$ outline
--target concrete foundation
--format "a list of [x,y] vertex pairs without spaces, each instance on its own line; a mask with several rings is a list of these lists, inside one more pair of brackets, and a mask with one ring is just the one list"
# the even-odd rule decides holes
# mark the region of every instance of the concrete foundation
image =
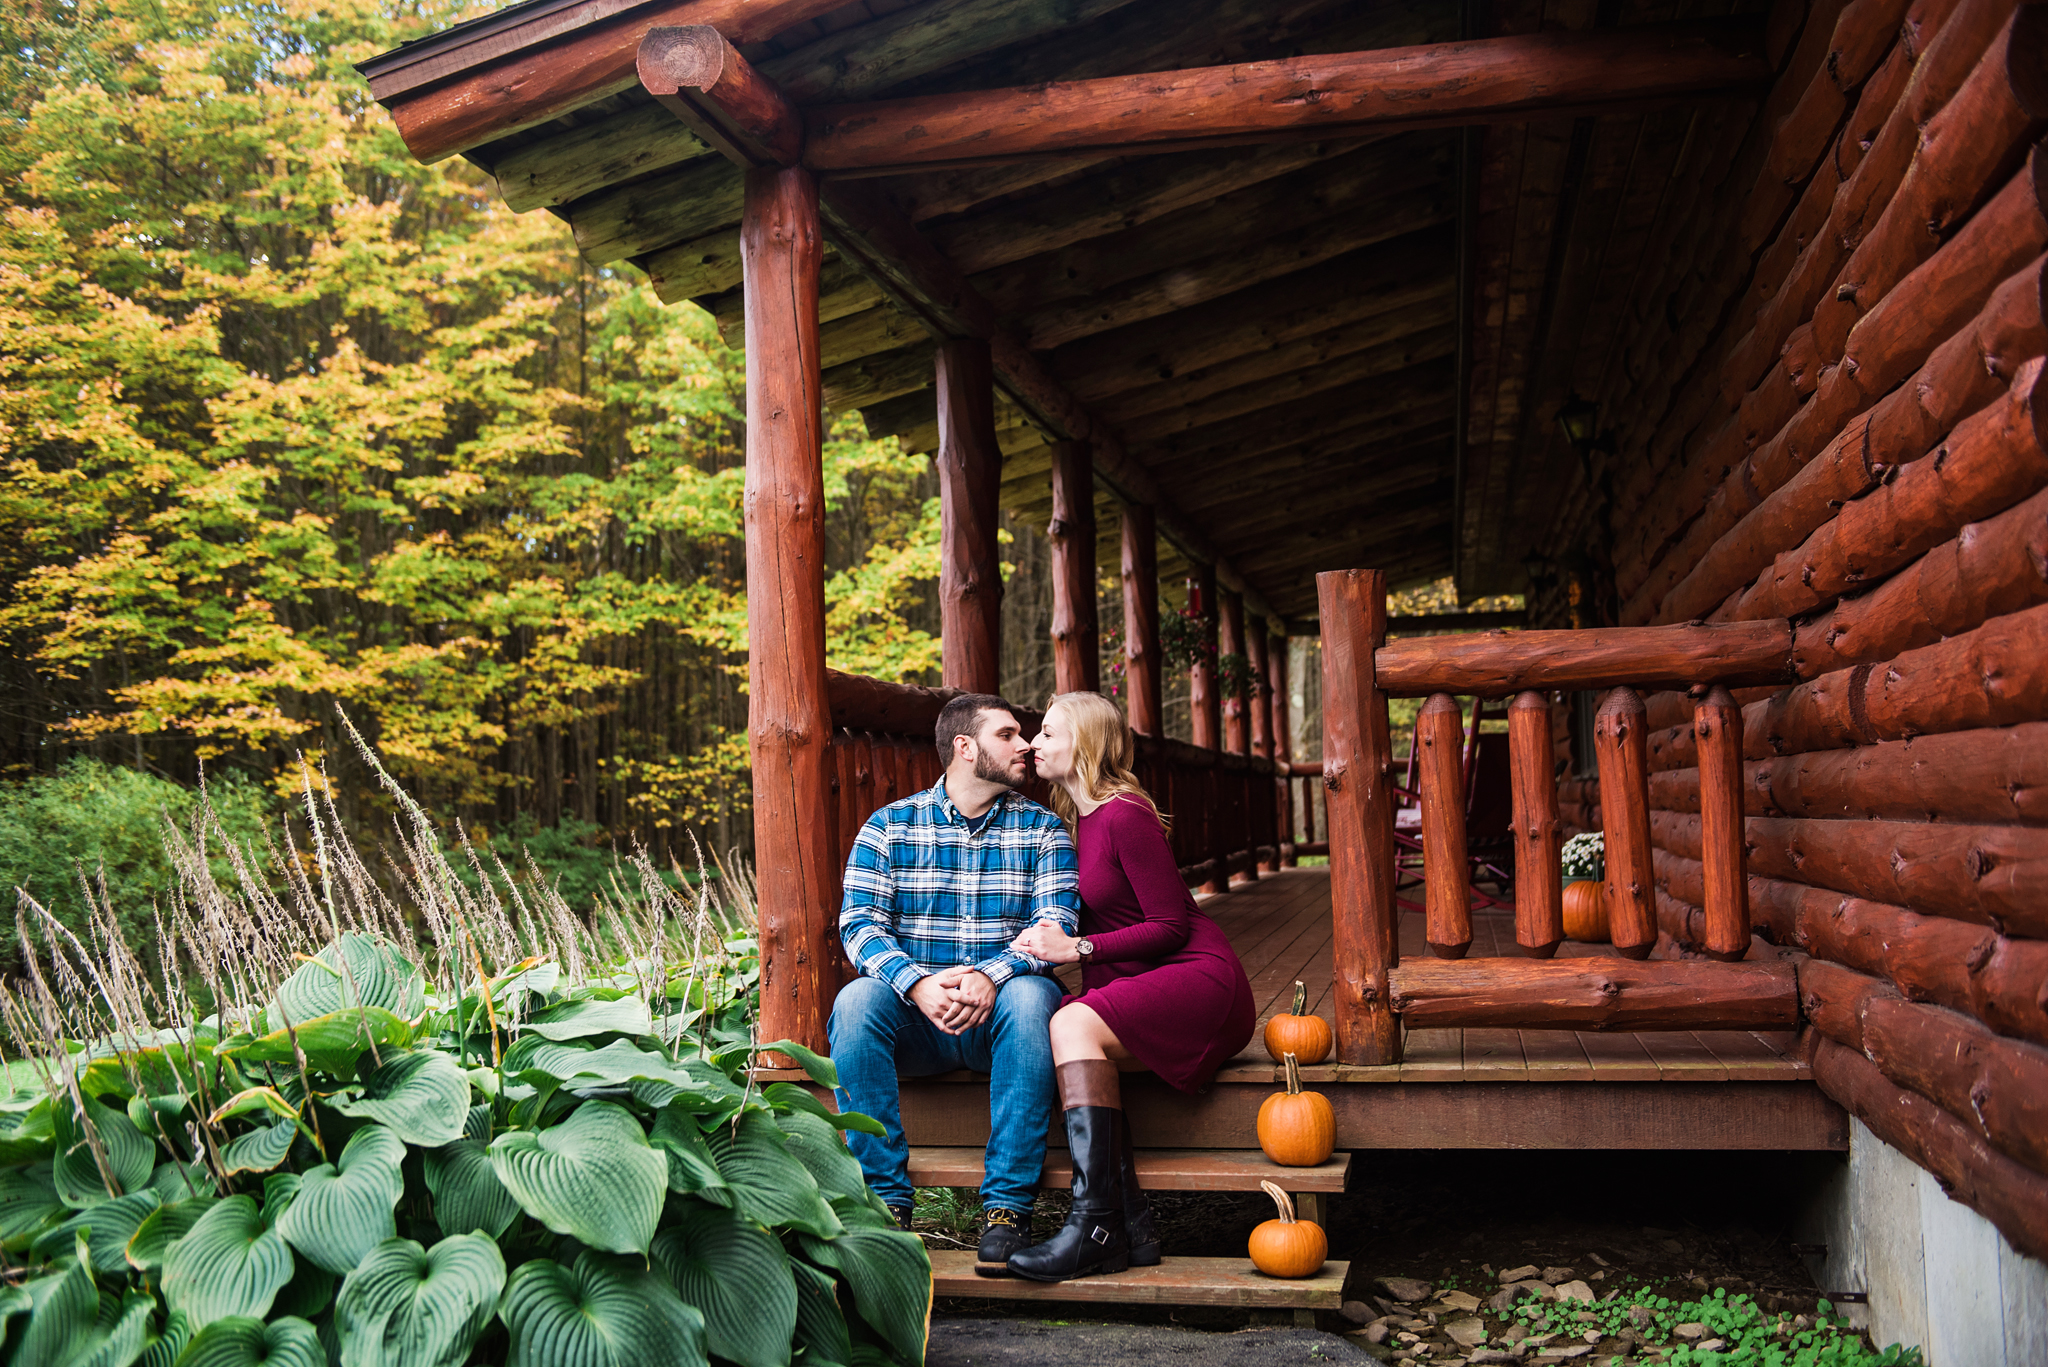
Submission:
[[1823,1290],[1865,1293],[1868,1304],[1839,1306],[1882,1347],[1895,1343],[1921,1346],[1929,1367],[2040,1367],[2048,1362],[2048,1264],[2017,1253],[1991,1224],[1969,1208],[1946,1197],[1937,1180],[1853,1119],[1849,1155],[1817,1189],[1798,1226],[1798,1241],[1826,1247],[1826,1254],[1806,1258]]

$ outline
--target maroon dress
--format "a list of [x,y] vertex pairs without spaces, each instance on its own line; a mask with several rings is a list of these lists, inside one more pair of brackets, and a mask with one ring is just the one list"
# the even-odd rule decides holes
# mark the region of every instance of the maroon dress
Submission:
[[1224,933],[1201,911],[1182,880],[1166,837],[1150,807],[1135,798],[1120,795],[1079,820],[1077,838],[1082,935],[1092,940],[1095,951],[1082,973],[1084,992],[1076,1000],[1092,1008],[1140,1063],[1183,1092],[1196,1092],[1251,1039],[1257,1013],[1247,978]]

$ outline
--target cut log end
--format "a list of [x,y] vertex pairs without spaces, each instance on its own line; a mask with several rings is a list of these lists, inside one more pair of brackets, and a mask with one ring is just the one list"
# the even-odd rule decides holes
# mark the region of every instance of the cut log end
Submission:
[[717,84],[724,71],[729,45],[717,29],[709,25],[652,27],[643,38],[636,57],[636,71],[643,86],[654,95],[672,95],[683,89],[708,89]]

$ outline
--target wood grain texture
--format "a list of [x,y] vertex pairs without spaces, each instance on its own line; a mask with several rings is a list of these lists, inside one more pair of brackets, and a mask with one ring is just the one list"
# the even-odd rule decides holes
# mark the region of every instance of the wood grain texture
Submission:
[[636,73],[642,88],[706,144],[734,163],[749,168],[795,165],[804,145],[801,117],[778,86],[758,72],[712,25],[650,27],[636,53]]
[[995,439],[992,370],[989,346],[975,339],[957,338],[944,341],[938,349],[937,380],[941,436],[937,461],[941,500],[941,565],[940,582],[942,675],[946,686],[969,692],[996,693],[1000,677],[1000,610],[1003,591],[998,540],[999,500],[1002,458]]
[[743,247],[747,264],[747,440],[745,510],[748,578],[749,718],[761,954],[761,1026],[768,1039],[788,1038],[820,1051],[826,1046],[825,1020],[838,986],[840,957],[836,928],[839,875],[827,762],[832,731],[825,664],[823,479],[816,307],[821,246],[815,182],[807,170],[749,172]]
[[[1216,681],[1221,702],[1223,748],[1230,753],[1245,754],[1250,753],[1249,692],[1237,686],[1238,680],[1221,677]],[[1240,664],[1248,655],[1245,615],[1242,598],[1226,589],[1218,592],[1218,634],[1217,647],[1219,660],[1233,656]]]
[[1470,635],[1408,638],[1381,647],[1376,658],[1377,676],[1390,696],[1424,696],[1438,691],[1496,697],[1530,689],[1610,687],[1621,679],[1642,687],[1680,687],[1719,682],[1730,686],[1790,682],[1792,630],[1788,621],[1655,627],[1474,633]]
[[1647,957],[1656,942],[1651,816],[1648,805],[1645,713],[1641,699],[1633,689],[1618,686],[1603,699],[1595,718],[1595,748],[1600,780],[1605,872],[1604,891],[1611,941],[1618,953],[1630,958]]
[[1324,784],[1330,831],[1335,1010],[1338,1061],[1361,1065],[1398,1063],[1400,1042],[1385,975],[1399,961],[1394,883],[1392,752],[1385,728],[1386,701],[1376,682],[1375,660],[1385,638],[1385,575],[1371,569],[1319,573],[1317,583],[1323,638]]
[[[1149,1190],[1188,1191],[1258,1191],[1260,1181],[1273,1180],[1290,1192],[1342,1193],[1351,1163],[1350,1153],[1339,1153],[1319,1166],[1281,1168],[1258,1150],[1172,1149],[1147,1148],[1137,1151],[1135,1162],[1140,1187]],[[909,1165],[913,1186],[979,1187],[985,1173],[985,1149],[969,1147],[911,1149]],[[1048,1151],[1040,1181],[1044,1189],[1064,1189],[1074,1176],[1071,1155],[1061,1146]]]
[[1518,120],[1538,111],[1588,111],[1690,95],[1753,89],[1769,79],[1759,31],[1747,22],[1586,33],[1549,32],[1483,40],[1053,83],[1023,88],[816,107],[808,112],[807,163],[820,170],[882,175],[914,168],[986,164],[1011,158],[1145,147],[1154,150],[1381,127],[1429,127],[1495,119]]
[[1390,972],[1395,1005],[1409,1028],[1464,1028],[1468,1033],[1484,1028],[1614,1031],[1792,1028],[1800,1022],[1797,982],[1789,964],[1573,958],[1547,960],[1480,958],[1459,963],[1413,960]]
[[1220,617],[1214,565],[1198,562],[1191,567],[1188,579],[1189,606],[1196,614],[1204,646],[1189,668],[1189,700],[1191,740],[1198,748],[1223,749],[1222,711],[1215,657],[1217,652]]
[[1097,540],[1092,455],[1086,442],[1054,442],[1052,450],[1053,515],[1047,533],[1053,556],[1053,597],[1051,631],[1054,652],[1055,692],[1096,692],[1100,684],[1100,654],[1096,581]]
[[1711,959],[1736,961],[1748,953],[1751,937],[1746,891],[1747,885],[1743,820],[1742,711],[1728,691],[1716,685],[1697,704],[1693,723],[1697,749],[1704,874],[1705,952]]
[[1467,878],[1466,802],[1463,760],[1463,714],[1456,699],[1445,693],[1431,694],[1418,715],[1415,732],[1418,762],[1428,947],[1431,954],[1444,959],[1462,959],[1470,947],[1473,936]]
[[1335,1311],[1341,1303],[1348,1262],[1326,1262],[1314,1277],[1298,1279],[1269,1278],[1252,1267],[1249,1258],[1166,1258],[1156,1265],[1051,1284],[1033,1282],[1019,1277],[980,1277],[976,1272],[974,1250],[932,1250],[933,1294],[981,1299],[1121,1304],[1191,1305]]
[[1552,744],[1550,703],[1542,693],[1527,690],[1514,697],[1508,712],[1515,868],[1515,940],[1535,958],[1550,959],[1564,939],[1561,873],[1562,836]]
[[1125,632],[1124,643],[1127,716],[1133,730],[1142,736],[1164,735],[1162,694],[1163,678],[1159,630],[1157,543],[1153,512],[1149,505],[1124,501],[1120,510],[1121,581]]

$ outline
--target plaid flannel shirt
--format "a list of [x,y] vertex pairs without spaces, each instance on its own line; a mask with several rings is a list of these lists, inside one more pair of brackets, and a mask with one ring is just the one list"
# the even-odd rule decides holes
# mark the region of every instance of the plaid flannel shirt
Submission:
[[949,800],[943,777],[932,787],[883,807],[867,820],[855,841],[846,869],[839,927],[844,950],[859,971],[889,984],[904,1000],[920,979],[946,967],[971,965],[999,985],[1017,973],[1050,974],[1052,966],[1008,947],[1017,935],[1042,918],[1054,919],[1070,936],[1078,931],[1077,859],[1071,837],[1053,812],[1015,792],[1005,792],[979,822],[970,823]]

